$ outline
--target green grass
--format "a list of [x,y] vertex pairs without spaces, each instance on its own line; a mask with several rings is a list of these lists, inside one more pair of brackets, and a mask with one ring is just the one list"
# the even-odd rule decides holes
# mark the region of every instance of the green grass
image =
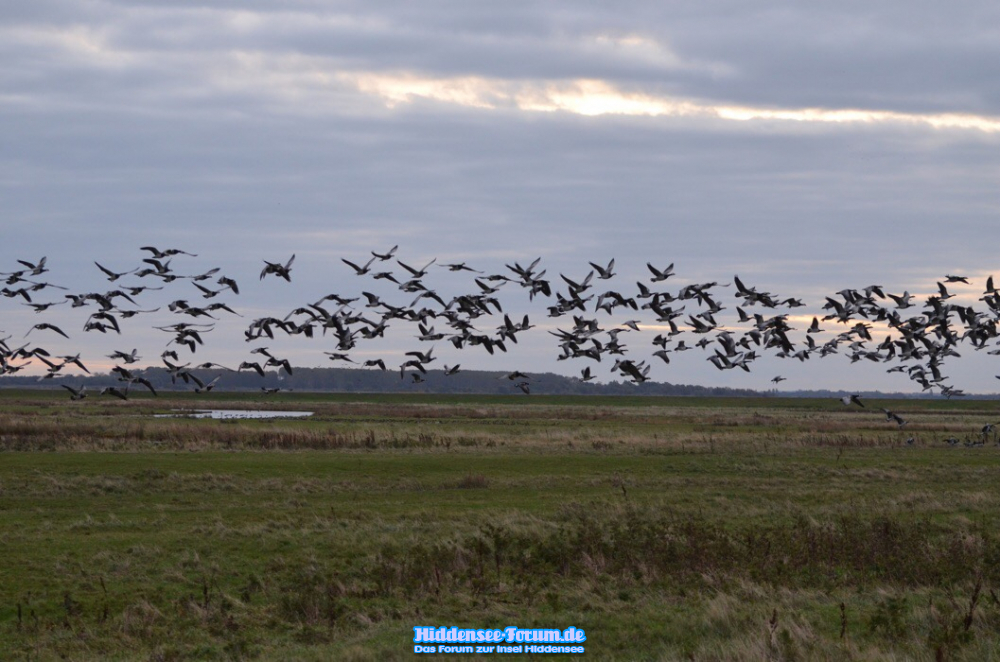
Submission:
[[[868,403],[872,411],[845,408],[837,402],[782,399],[627,399],[423,397],[295,394],[263,402],[257,395],[213,395],[207,406],[311,409],[311,419],[241,422],[152,418],[153,413],[191,404],[185,397],[73,403],[46,393],[5,391],[0,399],[0,638],[0,659],[262,659],[411,659],[413,625],[584,628],[590,659],[829,659],[989,659],[1000,655],[1000,491],[995,486],[1000,448],[944,445],[945,435],[971,439],[998,414],[992,402],[920,401]],[[883,404],[911,421],[901,432],[877,410]]]

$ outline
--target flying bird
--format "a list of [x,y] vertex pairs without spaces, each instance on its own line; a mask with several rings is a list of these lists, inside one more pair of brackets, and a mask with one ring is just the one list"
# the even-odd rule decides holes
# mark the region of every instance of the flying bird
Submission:
[[102,389],[99,395],[112,395],[126,401],[128,400],[127,391],[129,390],[122,391],[113,386],[109,386]]
[[674,274],[674,264],[672,263],[662,270],[653,267],[651,263],[647,263],[647,267],[654,276],[649,280],[652,282],[659,282],[667,279]]
[[341,258],[342,261],[356,271],[356,275],[360,276],[369,273],[371,269],[370,268],[372,264],[377,258],[373,257],[362,267],[360,267],[356,264],[346,259]]
[[380,254],[373,251],[371,252],[374,257],[382,261],[387,261],[391,259],[394,255],[398,249],[398,245],[391,247],[391,249],[384,254]]
[[150,251],[154,259],[161,259],[166,257],[170,257],[181,254],[193,257],[197,257],[197,255],[177,249],[168,249],[161,251],[152,246],[147,246],[143,247],[140,247],[140,250]]
[[887,409],[882,408],[882,412],[885,413],[887,421],[894,421],[901,428],[906,425],[907,421],[897,414]]
[[68,339],[70,337],[58,327],[52,324],[46,323],[40,323],[33,326],[25,335],[25,337],[30,334],[32,330],[51,330]]
[[49,271],[46,267],[46,257],[42,257],[37,263],[33,263],[23,260],[18,260],[16,261],[30,270],[28,275],[36,276]]
[[264,277],[269,274],[274,274],[290,282],[290,272],[291,266],[296,257],[294,253],[285,264],[275,263],[269,262],[265,260],[266,267],[261,271],[260,280],[263,280]]
[[615,262],[613,258],[608,264],[606,268],[601,266],[590,261],[589,265],[594,268],[594,270],[598,272],[598,279],[610,279],[616,275],[613,271]]
[[86,390],[86,385],[82,385],[77,390],[65,384],[61,384],[62,387],[70,392],[70,400],[75,401],[81,400],[87,397]]

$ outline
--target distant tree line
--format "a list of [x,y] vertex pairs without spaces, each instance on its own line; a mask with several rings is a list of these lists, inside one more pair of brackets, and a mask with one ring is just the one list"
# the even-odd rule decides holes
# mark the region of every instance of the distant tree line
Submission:
[[[455,394],[523,394],[514,384],[527,380],[531,393],[565,395],[736,396],[759,396],[767,394],[756,390],[676,384],[649,381],[639,384],[630,382],[586,383],[578,379],[551,373],[538,373],[509,380],[506,372],[468,370],[447,376],[441,371],[429,370],[420,383],[414,383],[408,373],[402,380],[398,371],[389,371],[341,368],[294,368],[290,376],[282,370],[265,372],[264,378],[251,371],[240,372],[194,369],[189,372],[206,384],[222,375],[214,389],[218,391],[258,391],[262,388],[314,392],[349,392],[368,393],[401,392]],[[11,388],[59,388],[60,382],[75,387],[85,385],[92,391],[106,386],[121,385],[116,374],[104,373],[81,377],[77,376],[40,380],[36,377],[20,376],[5,376],[0,379],[0,386]],[[157,391],[193,391],[198,384],[172,378],[166,369],[155,367],[132,370],[134,375],[148,380]],[[145,390],[142,386],[132,385],[132,389]]]
[[[429,370],[420,383],[414,383],[408,373],[402,380],[399,372],[349,368],[294,368],[291,376],[281,370],[268,370],[263,378],[253,371],[236,372],[220,370],[195,369],[188,371],[206,385],[221,375],[215,389],[220,392],[245,392],[275,389],[309,392],[366,393],[396,393],[403,392],[451,394],[524,395],[514,384],[527,380],[531,394],[564,395],[682,396],[697,397],[790,397],[839,398],[844,392],[828,390],[755,390],[648,381],[638,384],[628,381],[613,381],[606,383],[594,383],[553,373],[534,373],[525,378],[508,379],[507,372],[469,370],[446,376],[439,370]],[[91,392],[107,386],[122,386],[115,373],[102,373],[90,376],[72,376],[41,380],[37,377],[8,375],[0,377],[0,388],[25,388],[58,389],[61,382],[76,388],[85,384]],[[175,378],[164,368],[153,367],[131,371],[135,376],[147,379],[157,391],[193,391],[197,385]],[[933,393],[886,393],[875,391],[861,391],[867,397],[936,399],[944,397]],[[971,396],[976,399],[997,399],[997,394]],[[144,390],[143,386],[131,385],[133,390]]]

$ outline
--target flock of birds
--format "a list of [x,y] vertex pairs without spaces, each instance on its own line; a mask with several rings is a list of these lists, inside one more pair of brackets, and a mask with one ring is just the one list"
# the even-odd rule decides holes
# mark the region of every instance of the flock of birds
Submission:
[[[701,349],[715,369],[748,371],[764,353],[801,362],[842,353],[852,362],[888,364],[887,372],[904,374],[923,389],[951,397],[965,394],[949,383],[942,367],[963,342],[989,354],[999,354],[1000,294],[989,277],[980,298],[985,310],[954,303],[950,286],[971,284],[965,276],[948,275],[938,283],[938,292],[918,304],[910,293],[893,294],[878,285],[842,290],[824,300],[824,316],[814,316],[800,344],[793,343],[788,311],[807,305],[801,300],[765,292],[734,277],[731,283],[703,282],[669,288],[675,265],[660,267],[647,263],[648,277],[626,291],[606,285],[616,277],[615,262],[589,264],[585,275],[547,277],[539,257],[524,266],[516,261],[500,273],[487,274],[462,262],[440,263],[435,259],[417,268],[396,257],[398,245],[360,260],[341,260],[354,277],[393,284],[409,302],[400,304],[366,290],[351,298],[335,292],[295,307],[282,317],[266,316],[251,320],[243,333],[248,347],[280,335],[325,339],[327,360],[388,371],[383,357],[356,362],[351,353],[361,345],[383,337],[390,325],[414,325],[417,343],[447,342],[458,350],[504,353],[534,326],[527,314],[510,316],[501,303],[500,293],[519,288],[530,300],[543,299],[554,328],[559,360],[585,361],[578,378],[585,382],[595,379],[597,364],[611,364],[610,373],[636,383],[648,381],[653,360],[668,364],[678,353]],[[158,360],[173,382],[182,382],[199,393],[213,390],[228,371],[253,371],[263,378],[271,368],[292,375],[293,365],[264,346],[253,347],[244,361],[231,368],[212,362],[194,363],[193,357],[222,315],[241,315],[216,297],[240,295],[239,284],[216,268],[198,272],[179,272],[173,264],[198,257],[186,251],[145,246],[138,265],[122,272],[93,262],[112,287],[104,292],[54,294],[68,289],[43,280],[49,271],[47,260],[17,260],[19,267],[3,274],[2,294],[41,314],[61,305],[87,309],[82,332],[121,335],[127,319],[161,310],[141,306],[151,291],[186,287],[186,295],[163,305],[180,321],[152,327],[170,337]],[[90,374],[80,354],[56,354],[37,341],[52,333],[70,340],[70,334],[52,322],[39,322],[17,339],[11,334],[0,339],[0,375],[13,374],[36,362],[44,367],[40,380],[60,377],[73,368]],[[153,385],[134,368],[141,359],[137,349],[120,349],[107,356],[116,363],[110,372],[118,382],[100,393],[127,400],[130,389],[141,387],[155,393]],[[400,378],[422,383],[436,357],[433,347],[405,352],[398,367]],[[467,292],[445,299],[427,284],[429,275],[443,270],[471,277]],[[633,358],[624,340],[648,324],[659,330],[646,358]],[[265,261],[259,277],[291,281],[295,257],[280,261]],[[722,325],[716,318],[724,310],[723,293],[731,291],[738,325]],[[513,388],[527,394],[532,390],[529,375],[516,371],[507,375]],[[86,397],[86,389],[63,384],[74,400]],[[875,322],[889,331],[881,342],[872,336]],[[445,377],[458,373],[460,364],[441,368]],[[194,371],[220,371],[211,381]],[[837,331],[821,344],[817,334]],[[844,403],[861,405],[860,398],[848,396]],[[888,411],[888,418],[901,426],[906,423]],[[615,322],[620,310],[628,319]],[[652,316],[651,324],[636,318]]]
[[[961,443],[966,448],[984,447],[989,440],[1000,448],[1000,438],[997,427],[1000,423],[987,423],[979,430],[978,434],[967,434],[961,442],[956,436],[949,436],[943,440],[948,446],[955,447]],[[895,423],[901,431],[909,422],[897,413],[885,408],[880,408],[885,417],[885,421]],[[861,408],[866,408],[859,395],[854,394],[841,397],[840,402],[846,406],[856,405]],[[906,445],[913,446],[917,440],[915,436],[910,436],[905,441]]]

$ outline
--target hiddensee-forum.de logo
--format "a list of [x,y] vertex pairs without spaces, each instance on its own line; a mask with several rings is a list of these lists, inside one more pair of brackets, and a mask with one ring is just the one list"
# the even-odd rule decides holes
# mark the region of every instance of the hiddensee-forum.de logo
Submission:
[[584,647],[580,644],[586,640],[585,631],[574,627],[563,629],[522,629],[512,626],[501,629],[477,629],[452,627],[414,626],[414,653],[472,653],[477,654],[500,653],[584,653]]

